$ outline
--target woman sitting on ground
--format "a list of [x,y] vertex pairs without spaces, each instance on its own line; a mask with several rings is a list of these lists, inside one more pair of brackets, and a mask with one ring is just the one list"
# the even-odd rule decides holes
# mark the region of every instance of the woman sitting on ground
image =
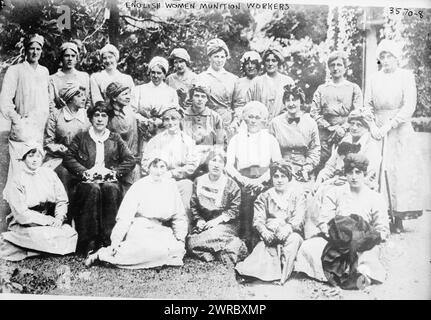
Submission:
[[[383,241],[389,236],[389,225],[387,209],[382,195],[370,189],[365,183],[365,177],[368,165],[368,160],[364,155],[356,154],[349,154],[344,160],[344,169],[348,183],[330,190],[324,198],[321,210],[319,216],[319,222],[318,226],[323,237],[314,237],[303,242],[298,254],[295,266],[295,271],[306,273],[309,276],[321,281],[328,281],[328,270],[324,269],[322,261],[324,258],[322,255],[328,243],[328,233],[329,225],[334,223],[334,218],[358,216],[378,234],[379,241]],[[375,246],[370,250],[366,250],[358,252],[357,271],[368,278],[382,283],[386,277],[386,272],[379,260],[379,247]],[[364,241],[357,236],[366,234],[360,230],[358,231],[350,230],[350,235],[355,242]],[[347,274],[354,271],[351,267],[346,272]],[[330,258],[326,256],[325,261],[329,262]],[[357,252],[352,252],[352,256]],[[352,265],[354,265],[354,261],[351,261]]]
[[79,237],[77,250],[86,254],[91,251],[96,250],[104,245],[109,245],[111,231],[115,223],[115,218],[123,196],[122,184],[123,180],[131,171],[135,165],[134,157],[119,134],[111,132],[107,127],[109,119],[113,116],[103,103],[88,109],[87,114],[92,124],[89,130],[76,135],[71,144],[64,158],[64,165],[74,177],[80,181],[76,187],[76,192],[71,202],[70,211],[74,217]]
[[29,257],[47,253],[63,255],[75,252],[78,236],[71,226],[65,223],[68,205],[68,198],[63,185],[58,177],[52,169],[41,166],[44,156],[42,146],[36,143],[30,143],[25,145],[21,156],[22,168],[14,178],[10,189],[6,192],[5,199],[11,207],[11,214],[7,217],[9,221],[8,230],[0,235],[0,258],[12,261],[18,261]]
[[185,252],[185,247],[184,243],[187,232],[187,219],[182,201],[175,182],[167,173],[168,171],[167,163],[163,160],[156,158],[149,163],[149,175],[139,180],[132,185],[126,194],[118,212],[116,223],[111,235],[111,245],[101,249],[89,256],[85,262],[88,267],[97,261],[104,261],[121,268],[134,269],[141,269],[152,268],[165,265],[178,266],[182,265]]
[[227,176],[224,172],[225,158],[223,153],[216,151],[211,151],[207,159],[208,167],[208,173],[195,179],[193,194],[191,200],[191,210],[194,228],[188,238],[187,246],[189,251],[195,256],[204,261],[211,261],[216,259],[235,264],[239,259],[244,258],[247,253],[247,249],[244,243],[238,238],[239,228],[239,209],[241,200],[239,188],[235,181]]
[[264,281],[278,281],[282,286],[290,276],[293,269],[295,257],[302,242],[302,238],[299,233],[301,232],[305,209],[305,200],[304,195],[298,187],[298,183],[293,179],[292,170],[289,164],[283,161],[271,164],[270,171],[273,187],[265,192],[259,195],[254,204],[254,213],[253,226],[258,231],[261,240],[256,246],[250,256],[238,264],[235,268],[239,275],[249,277],[260,279]]

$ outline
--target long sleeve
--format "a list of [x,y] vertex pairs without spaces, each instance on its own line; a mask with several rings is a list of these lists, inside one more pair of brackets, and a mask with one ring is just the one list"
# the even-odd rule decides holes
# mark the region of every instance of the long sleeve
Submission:
[[379,232],[382,239],[387,239],[390,233],[389,228],[389,220],[387,212],[387,207],[385,202],[381,194],[375,193],[375,198],[374,196],[371,215],[372,221],[369,223]]
[[192,197],[191,195],[190,205],[191,217],[194,225],[196,225],[199,220],[205,221],[205,219],[201,216],[200,211],[199,204],[199,200],[197,194],[197,179],[194,180],[193,186]]
[[403,98],[402,105],[395,117],[391,120],[391,124],[392,128],[397,128],[401,124],[409,121],[413,114],[415,110],[417,101],[417,92],[415,80],[414,73],[404,70],[402,79],[403,83]]
[[363,96],[362,91],[358,85],[357,84],[353,84],[353,94],[352,101],[353,109],[355,110],[359,110],[363,108]]
[[215,143],[218,144],[223,145],[224,143],[224,137],[225,135],[221,117],[217,114],[215,120],[214,124],[214,128],[216,136],[216,140]]
[[95,105],[96,102],[100,101],[104,101],[101,90],[97,82],[96,78],[97,72],[96,74],[92,74],[90,77],[90,92],[92,104]]
[[56,131],[57,124],[58,114],[60,111],[57,109],[53,109],[50,113],[45,129],[44,140],[44,146],[49,148],[50,146],[55,145]]
[[325,181],[335,176],[335,174],[337,167],[337,159],[339,156],[336,149],[334,150],[333,150],[331,155],[327,162],[326,163],[324,168],[320,171],[318,175],[317,180]]
[[327,224],[331,219],[335,217],[338,204],[336,193],[334,190],[335,188],[333,189],[328,191],[327,195],[325,196],[323,200],[321,209],[318,220],[318,224],[319,228],[321,224]]
[[235,135],[237,136],[232,137],[228,145],[226,155],[226,170],[229,175],[234,178],[238,179],[241,175],[235,167],[236,158],[237,142],[237,137],[239,136]]
[[229,193],[228,194],[228,198],[227,203],[225,210],[222,214],[225,220],[225,222],[238,218],[241,201],[241,192],[239,188],[236,183],[232,180],[229,181],[225,192]]
[[135,158],[125,142],[121,138],[118,134],[116,139],[118,147],[118,153],[120,156],[120,162],[118,166],[116,167],[110,168],[113,170],[117,172],[117,177],[121,178],[128,174],[129,172],[133,170],[136,164]]
[[68,203],[69,203],[67,194],[65,188],[63,184],[55,172],[52,172],[54,191],[55,193],[55,201],[56,205],[55,210],[55,218],[60,219],[64,221],[67,215],[68,207]]
[[184,241],[187,235],[188,227],[187,217],[183,203],[179,192],[177,188],[175,183],[173,183],[172,191],[173,189],[172,201],[174,201],[175,212],[172,218],[172,226],[173,232],[177,240]]
[[77,134],[73,140],[72,141],[65,155],[63,160],[63,164],[68,170],[71,173],[75,176],[79,178],[82,178],[83,173],[88,169],[80,163],[77,159],[79,151],[79,147],[81,143],[81,140],[83,136],[82,134]]
[[196,152],[195,148],[194,141],[192,141],[188,142],[184,141],[184,146],[187,150],[186,151],[186,156],[184,165],[178,167],[171,170],[172,176],[176,179],[182,179],[186,178],[194,173],[198,167],[200,162],[199,154]]
[[25,191],[23,186],[16,182],[13,183],[7,197],[7,201],[11,209],[12,215],[19,224],[24,225],[29,225],[33,224],[43,226],[52,224],[53,218],[50,216],[48,216],[33,210],[28,209],[25,199]]
[[308,145],[308,148],[306,158],[306,163],[311,164],[314,168],[319,164],[320,160],[320,141],[318,129],[316,123],[312,122],[311,132],[310,137],[311,139]]
[[326,128],[330,126],[330,125],[323,117],[322,111],[322,107],[321,103],[322,103],[320,88],[319,89],[318,87],[313,96],[313,100],[311,106],[310,114],[312,118],[316,121],[318,128]]
[[257,198],[254,203],[254,210],[253,225],[258,232],[261,233],[261,229],[262,230],[266,228],[265,224],[267,219],[267,217],[268,197],[266,191],[265,193],[261,193]]
[[2,89],[0,95],[0,110],[2,114],[5,118],[9,120],[14,121],[21,116],[15,111],[15,107],[14,100],[18,85],[18,73],[16,69],[12,67],[9,67],[5,74],[2,85]]
[[238,108],[243,108],[246,102],[246,97],[242,92],[240,86],[240,79],[238,79],[235,84],[234,87],[232,103],[233,105],[233,109],[235,110]]
[[290,223],[294,231],[301,232],[304,221],[306,207],[305,202],[305,198],[304,193],[298,185],[298,188],[295,187],[296,189],[294,196],[294,209],[292,217],[289,219],[288,223]]
[[372,84],[375,78],[371,77],[366,86],[365,92],[364,95],[364,111],[368,113],[375,114],[375,106],[373,96],[374,96],[373,91],[373,86]]

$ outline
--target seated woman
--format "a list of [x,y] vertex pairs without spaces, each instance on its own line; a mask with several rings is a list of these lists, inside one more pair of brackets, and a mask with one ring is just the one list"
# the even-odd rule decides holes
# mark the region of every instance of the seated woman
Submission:
[[65,223],[68,205],[68,199],[64,187],[55,172],[48,168],[41,166],[44,155],[43,147],[36,143],[29,143],[24,146],[21,157],[22,169],[15,176],[10,188],[5,195],[5,199],[11,207],[11,214],[7,217],[9,221],[8,230],[0,235],[0,258],[12,261],[17,261],[44,253],[63,255],[74,252],[77,244],[77,234],[71,226]]
[[268,110],[262,103],[255,101],[245,104],[242,114],[246,127],[241,129],[230,141],[227,150],[227,158],[226,171],[237,182],[241,189],[240,228],[240,235],[245,241],[249,249],[253,248],[257,239],[253,232],[252,226],[253,216],[253,203],[257,196],[266,187],[264,186],[270,179],[269,170],[269,166],[272,162],[281,160],[280,148],[276,139],[264,129],[268,115]]
[[177,181],[177,185],[187,213],[189,214],[190,200],[192,193],[193,185],[190,177],[195,173],[200,161],[198,154],[195,149],[195,143],[192,138],[183,132],[180,127],[181,118],[182,118],[181,110],[178,106],[169,108],[162,113],[162,117],[163,123],[166,129],[151,139],[145,147],[143,152],[141,166],[144,175],[148,174],[149,163],[155,158],[161,158],[166,160],[169,175]]
[[186,109],[183,120],[183,131],[195,140],[197,153],[198,151],[200,155],[200,164],[204,163],[209,153],[214,147],[216,144],[222,151],[224,144],[224,137],[225,133],[223,128],[222,119],[218,113],[210,109],[207,105],[209,97],[208,88],[199,84],[193,86],[190,91],[190,98],[191,106]]
[[348,117],[349,131],[332,154],[325,166],[319,173],[316,179],[316,183],[315,188],[323,183],[327,184],[330,183],[342,184],[346,181],[343,170],[343,160],[346,154],[351,152],[354,153],[362,154],[369,160],[368,171],[366,175],[366,184],[373,189],[375,189],[377,184],[380,164],[382,159],[381,154],[381,149],[378,141],[371,137],[369,130],[369,126],[366,115],[362,112],[358,110],[353,110]]
[[235,269],[239,275],[256,278],[266,281],[278,281],[282,286],[290,276],[293,269],[295,257],[302,242],[302,238],[299,234],[302,226],[305,208],[304,195],[298,183],[293,179],[292,170],[289,164],[283,161],[271,164],[270,171],[273,187],[265,192],[259,195],[254,204],[254,215],[253,226],[258,231],[261,240],[256,246],[251,254],[242,262],[238,263]]
[[307,185],[312,184],[310,176],[314,168],[318,165],[320,157],[320,144],[318,130],[316,122],[307,114],[303,113],[301,109],[305,102],[305,95],[302,89],[293,85],[288,85],[284,87],[283,99],[282,99],[284,107],[282,113],[271,121],[269,127],[269,132],[275,136],[280,146],[283,159],[291,163],[294,171],[293,173],[296,179],[307,183]]
[[132,185],[126,194],[119,209],[116,223],[111,235],[111,245],[100,249],[95,253],[90,255],[84,263],[90,267],[95,261],[104,261],[121,268],[134,269],[141,269],[152,268],[165,265],[178,266],[182,265],[185,252],[185,238],[187,234],[187,217],[175,181],[168,176],[167,163],[163,160],[156,158],[149,163],[149,175],[139,180]]
[[[389,236],[389,225],[387,209],[382,195],[370,189],[365,183],[365,177],[368,165],[368,160],[364,155],[354,154],[349,154],[344,160],[344,169],[348,183],[336,188],[332,188],[324,198],[319,218],[319,229],[328,240],[328,222],[332,221],[337,216],[343,216],[347,217],[353,215],[359,216],[379,234],[379,238],[383,241]],[[323,237],[314,237],[304,241],[298,253],[295,271],[302,272],[313,278],[322,281],[328,281],[328,279],[322,265],[322,255],[328,243]],[[382,282],[386,279],[386,272],[379,260],[379,246],[374,246],[371,250],[367,250],[362,252],[358,252],[357,271],[370,279]]]
[[377,141],[371,137],[367,120],[365,115],[360,111],[354,110],[348,117],[349,131],[332,153],[324,168],[318,174],[314,187],[314,195],[309,204],[309,208],[304,229],[306,239],[318,233],[317,223],[323,200],[329,190],[334,187],[347,183],[344,171],[344,158],[350,153],[354,153],[363,154],[369,161],[365,182],[371,189],[377,189],[379,171],[379,167],[382,159],[380,147]]
[[121,181],[132,171],[136,163],[132,154],[119,134],[111,132],[107,127],[109,119],[112,115],[103,103],[87,110],[87,114],[92,125],[88,131],[78,133],[73,140],[64,158],[64,165],[74,177],[80,181],[76,187],[76,192],[71,202],[70,211],[73,215],[78,233],[78,251],[86,254],[90,251],[98,249],[101,245],[109,245],[111,231],[115,223],[115,218],[123,196]]
[[194,228],[188,238],[187,246],[192,255],[204,261],[212,261],[216,259],[220,259],[226,263],[231,263],[235,264],[247,255],[247,249],[244,243],[238,238],[239,224],[239,209],[241,200],[239,188],[235,181],[224,174],[225,159],[224,154],[218,151],[211,151],[207,159],[209,172],[195,180],[193,193],[190,204]]
[[70,199],[72,199],[72,191],[77,181],[76,181],[62,164],[63,158],[70,144],[77,133],[88,130],[91,125],[86,114],[85,105],[86,107],[86,89],[75,82],[70,82],[60,92],[60,98],[66,105],[60,109],[53,108],[49,116],[47,124],[45,128],[44,145],[48,153],[44,165],[54,169],[65,187]]

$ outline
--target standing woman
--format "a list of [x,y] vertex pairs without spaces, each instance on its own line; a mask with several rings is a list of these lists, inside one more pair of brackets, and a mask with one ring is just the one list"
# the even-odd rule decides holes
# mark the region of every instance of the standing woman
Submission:
[[131,97],[131,89],[118,82],[114,82],[109,84],[106,90],[106,94],[109,101],[109,107],[113,113],[113,116],[108,125],[108,129],[119,134],[134,156],[136,163],[135,169],[127,175],[124,179],[128,187],[140,178],[140,170],[139,163],[140,165],[141,152],[139,132],[140,124],[140,118],[132,109],[130,105]]
[[149,71],[151,81],[148,83],[136,86],[132,106],[137,112],[149,118],[156,117],[160,117],[162,113],[170,107],[178,105],[178,96],[176,91],[165,83],[166,76],[169,70],[169,63],[164,57],[156,56],[151,59],[148,65],[148,73]]
[[263,75],[256,77],[250,87],[247,93],[246,101],[260,101],[267,107],[269,114],[268,121],[271,121],[275,117],[280,114],[283,108],[283,102],[282,100],[284,91],[283,90],[284,86],[289,85],[294,85],[294,82],[292,78],[279,72],[284,61],[284,57],[280,50],[276,48],[268,48],[263,54],[262,58],[265,71]]
[[166,83],[177,91],[180,106],[185,108],[184,104],[187,100],[188,94],[193,85],[196,81],[197,76],[190,68],[190,57],[188,53],[185,49],[181,48],[176,48],[172,50],[169,59],[172,63],[174,67],[175,72],[170,74],[166,79]]
[[5,74],[0,95],[0,110],[4,117],[11,121],[11,127],[9,135],[9,152],[10,160],[9,164],[8,179],[4,191],[5,193],[14,175],[20,168],[18,160],[20,155],[22,154],[21,149],[28,141],[35,140],[42,145],[45,126],[49,115],[49,95],[48,91],[49,79],[49,73],[46,67],[39,65],[39,61],[44,43],[44,38],[37,34],[27,37],[24,44],[26,61],[9,67]]
[[72,194],[73,188],[77,181],[73,177],[63,165],[62,161],[74,137],[80,132],[87,131],[91,124],[90,123],[87,116],[85,106],[87,99],[86,94],[87,90],[78,83],[68,83],[60,92],[59,98],[66,104],[60,109],[54,108],[50,114],[45,130],[44,146],[48,153],[44,164],[53,168],[66,188],[69,198],[72,199]]
[[117,68],[118,63],[120,56],[118,49],[112,44],[106,44],[100,51],[103,67],[104,65],[104,70],[94,73],[90,77],[90,81],[91,99],[93,106],[99,101],[106,101],[106,89],[109,84],[113,82],[119,82],[126,86],[130,88],[134,88],[134,84],[133,80],[131,76],[120,72]]
[[210,40],[207,44],[207,54],[210,64],[209,68],[205,71],[198,75],[198,81],[210,89],[209,107],[213,110],[220,114],[227,137],[232,137],[232,130],[231,126],[233,109],[233,92],[235,84],[238,78],[237,76],[225,70],[224,68],[226,61],[230,56],[228,47],[224,41],[218,38]]
[[88,254],[89,252],[110,244],[110,235],[115,222],[115,218],[123,196],[122,187],[120,183],[134,167],[136,163],[132,154],[119,134],[111,132],[107,127],[109,119],[113,116],[103,103],[99,103],[86,111],[92,125],[88,131],[78,133],[73,140],[64,158],[64,165],[74,177],[81,181],[77,185],[75,195],[71,202],[71,211],[74,215],[78,237],[78,251]]
[[253,101],[246,104],[243,111],[242,116],[246,124],[246,128],[241,128],[238,133],[230,141],[227,150],[227,158],[226,171],[237,182],[241,189],[240,228],[240,235],[250,249],[253,248],[255,238],[253,234],[252,224],[253,218],[253,203],[258,195],[266,186],[265,186],[270,179],[269,172],[269,167],[272,162],[281,160],[280,148],[276,139],[265,129],[268,112],[267,108],[261,102]]
[[44,156],[44,152],[41,145],[37,143],[31,142],[24,145],[20,157],[20,162],[22,169],[14,178],[10,188],[5,197],[11,208],[11,213],[8,217],[8,230],[0,235],[0,258],[12,261],[17,261],[44,253],[58,254],[63,255],[75,252],[77,240],[77,235],[74,229],[65,223],[67,213],[68,201],[67,195],[61,182],[57,176],[51,169],[41,166]]
[[331,155],[333,145],[337,145],[345,135],[349,127],[347,120],[348,115],[352,110],[361,108],[363,103],[362,94],[361,90],[358,85],[345,79],[345,74],[348,61],[344,52],[332,52],[329,57],[327,63],[331,77],[330,81],[319,86],[314,94],[310,113],[313,119],[318,123],[321,148],[320,164],[318,170],[322,169]]
[[61,68],[54,74],[50,76],[49,94],[50,98],[50,112],[52,112],[54,108],[60,109],[67,105],[65,101],[61,99],[61,91],[71,83],[77,83],[84,88],[84,95],[86,98],[85,105],[87,109],[91,105],[90,92],[90,80],[89,76],[86,72],[78,71],[75,67],[78,61],[79,55],[79,49],[76,43],[72,42],[64,42],[60,48],[60,54]]
[[239,240],[239,211],[241,200],[241,193],[239,188],[235,181],[227,176],[224,172],[225,162],[225,158],[223,153],[218,151],[212,151],[208,156],[208,173],[201,176],[195,180],[193,194],[191,200],[191,209],[194,228],[188,238],[187,246],[189,251],[195,256],[204,261],[212,261],[216,259],[222,260],[226,263],[236,263],[247,255],[247,249],[243,241]]
[[241,70],[244,75],[243,77],[239,78],[235,84],[233,96],[233,103],[234,115],[233,123],[238,127],[241,119],[242,110],[246,102],[246,98],[247,92],[251,85],[253,80],[258,76],[261,68],[261,64],[262,60],[258,52],[254,51],[248,51],[243,54],[240,60]]
[[[422,214],[423,199],[422,198],[423,192],[419,190],[420,186],[413,177],[418,177],[416,164],[420,157],[412,147],[413,129],[411,122],[411,118],[416,107],[417,93],[415,81],[413,73],[398,66],[398,61],[401,56],[401,47],[392,40],[382,40],[377,49],[377,56],[383,68],[370,78],[365,96],[365,106],[375,114],[375,125],[371,125],[371,134],[375,139],[383,141],[384,154],[383,159],[383,170],[387,172],[388,183],[390,188],[390,203],[395,217],[395,227],[397,232],[403,231],[402,219],[409,216],[416,217]],[[389,192],[386,188],[385,176],[381,178],[382,191],[386,196]]]

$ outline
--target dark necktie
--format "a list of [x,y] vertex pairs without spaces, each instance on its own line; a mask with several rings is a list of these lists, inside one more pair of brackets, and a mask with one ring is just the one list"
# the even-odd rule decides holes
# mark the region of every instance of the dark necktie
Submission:
[[300,120],[300,118],[298,117],[294,117],[296,118],[288,118],[287,120],[290,125],[292,122],[296,122],[298,124]]

